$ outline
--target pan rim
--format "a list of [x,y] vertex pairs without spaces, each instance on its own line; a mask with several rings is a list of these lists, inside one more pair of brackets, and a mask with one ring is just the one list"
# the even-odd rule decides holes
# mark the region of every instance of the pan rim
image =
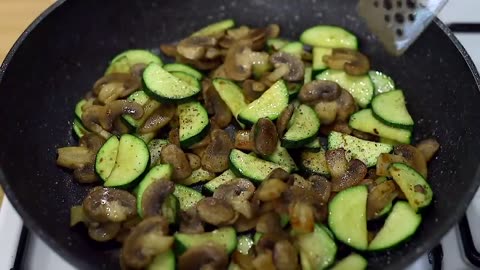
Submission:
[[[38,221],[34,219],[19,201],[16,195],[12,190],[10,185],[5,176],[2,169],[0,167],[0,183],[3,188],[8,199],[22,218],[24,224],[45,242],[53,250],[70,264],[81,269],[90,269],[95,268],[95,265],[91,265],[87,262],[65,248],[49,234],[41,228]],[[441,240],[450,229],[458,222],[470,203],[480,184],[480,165],[476,172],[469,190],[458,201],[454,213],[439,226],[434,234],[431,236],[430,241],[426,241],[413,251],[405,255],[392,266],[396,269],[402,269],[413,263],[413,261],[425,253]],[[58,0],[41,13],[23,32],[8,52],[3,62],[0,66],[0,85],[7,69],[13,57],[23,42],[34,29],[49,15],[67,1],[65,0]],[[437,17],[433,21],[453,43],[462,56],[470,71],[475,80],[477,91],[480,91],[480,76],[476,67],[471,58],[463,46],[448,27],[441,21]]]

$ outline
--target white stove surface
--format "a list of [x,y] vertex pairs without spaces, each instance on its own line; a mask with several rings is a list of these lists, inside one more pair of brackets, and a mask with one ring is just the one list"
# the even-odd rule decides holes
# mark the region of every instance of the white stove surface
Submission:
[[[0,210],[0,244],[0,269],[11,269],[14,263],[19,238],[21,233],[22,221],[6,198]],[[72,270],[76,269],[72,266],[51,249],[41,240],[37,236],[30,232],[27,242],[27,246],[24,254],[23,269],[28,270],[48,269],[49,270]],[[459,243],[459,237],[458,226],[454,226],[448,233],[441,242],[443,249],[444,258],[442,264],[442,269],[453,270],[457,270],[476,269],[465,258],[463,251]],[[450,0],[438,17],[446,23],[457,22],[467,23],[472,22],[480,23],[480,19],[478,12],[480,9],[480,0]],[[480,192],[477,193],[468,210],[467,213],[472,230],[472,234],[477,250],[480,250],[480,203]],[[480,67],[480,33],[458,33],[456,35],[468,52],[478,67]],[[409,270],[431,269],[432,268],[428,261],[426,254],[410,266]],[[6,231],[10,233],[2,233]]]

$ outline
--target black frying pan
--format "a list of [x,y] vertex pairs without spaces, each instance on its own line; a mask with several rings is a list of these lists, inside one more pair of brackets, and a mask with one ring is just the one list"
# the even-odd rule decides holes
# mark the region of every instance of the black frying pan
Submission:
[[74,105],[102,74],[109,60],[116,54],[128,48],[157,48],[160,43],[178,40],[198,28],[216,20],[232,17],[240,24],[261,26],[272,21],[281,25],[283,35],[294,39],[307,27],[317,24],[333,24],[348,28],[360,38],[362,51],[370,57],[373,67],[391,75],[406,94],[409,109],[416,121],[415,139],[436,136],[442,145],[437,158],[430,163],[429,178],[435,195],[433,203],[424,213],[421,227],[409,242],[389,252],[367,255],[371,268],[401,269],[435,245],[464,212],[479,184],[480,179],[477,170],[480,159],[480,110],[479,76],[466,52],[445,25],[436,20],[406,54],[398,58],[390,56],[367,30],[355,11],[356,1],[322,0],[303,1],[281,0],[221,1],[182,0],[146,1],[118,0],[104,1],[90,0],[58,2],[38,18],[22,35],[8,55],[0,71],[0,121],[2,128],[0,135],[0,181],[10,199],[28,226],[60,254],[81,269],[114,269],[118,267],[118,246],[111,244],[101,244],[91,241],[82,228],[69,229],[69,207],[81,202],[89,187],[76,184],[69,173],[55,166],[56,147],[75,144],[70,131]]

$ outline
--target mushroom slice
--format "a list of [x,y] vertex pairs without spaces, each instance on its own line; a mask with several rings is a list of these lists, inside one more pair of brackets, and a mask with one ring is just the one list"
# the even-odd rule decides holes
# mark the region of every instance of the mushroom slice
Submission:
[[177,46],[172,44],[161,44],[160,47],[161,52],[167,56],[172,57],[176,57],[178,54],[177,50]]
[[197,211],[200,218],[205,222],[216,226],[233,224],[238,217],[238,213],[236,213],[229,203],[223,200],[211,197],[206,197],[208,198],[204,198],[197,203]]
[[331,193],[332,190],[330,181],[328,181],[325,177],[318,175],[313,175],[308,178],[308,180],[313,183],[312,184],[312,190],[313,190],[316,197],[315,201],[322,203],[327,203],[329,200]]
[[265,85],[259,82],[257,82],[253,80],[248,79],[243,82],[242,87],[243,93],[245,97],[245,100],[249,103],[257,99],[261,96],[263,91],[255,91],[261,89],[260,85],[262,85],[264,90],[266,89]]
[[177,52],[187,59],[194,60],[198,60],[202,58],[205,54],[207,47],[214,47],[217,43],[217,38],[210,36],[191,36],[179,42],[177,46]]
[[95,155],[91,150],[86,147],[82,146],[74,146],[70,147],[57,148],[58,155],[56,163],[60,166],[71,169],[83,168],[86,164],[91,162]]
[[218,270],[222,270],[227,269],[229,260],[228,255],[226,251],[222,246],[211,244],[205,244],[207,245],[198,246],[190,248],[178,258],[178,270],[194,270],[201,269]]
[[284,133],[288,126],[288,124],[294,112],[295,107],[294,106],[293,104],[289,104],[281,113],[279,117],[276,122],[276,126],[278,135],[280,137],[282,137]]
[[94,223],[89,223],[88,228],[88,233],[91,239],[92,239],[98,242],[105,242],[113,239],[117,236],[120,231],[121,227],[120,223],[106,222],[108,223],[102,223],[92,222]]
[[423,154],[418,149],[411,145],[399,145],[394,148],[394,154],[402,156],[412,168],[413,168],[425,178],[427,178],[427,166],[425,158]]
[[192,169],[192,170],[196,170],[200,168],[201,166],[201,159],[198,155],[191,153],[186,153],[187,158]]
[[165,103],[167,104],[163,104],[153,112],[139,128],[138,132],[142,134],[153,132],[155,132],[159,130],[165,126],[172,120],[175,115],[176,111],[176,107],[172,104]]
[[186,178],[192,174],[192,170],[189,162],[185,154],[181,148],[174,144],[169,144],[163,147],[161,151],[161,159],[162,163],[172,165],[173,169],[172,180],[182,180]]
[[345,189],[356,185],[362,181],[365,177],[367,173],[367,168],[365,164],[361,161],[357,159],[352,159],[348,164],[348,168],[344,175],[339,178],[332,178],[332,191],[338,192]]
[[228,134],[225,130],[216,129],[211,132],[211,143],[207,147],[202,157],[202,164],[205,169],[209,171],[217,173],[222,172],[228,169],[229,165],[229,155],[232,148],[233,150],[233,143]]
[[278,135],[275,124],[271,120],[267,118],[260,118],[252,127],[251,134],[253,134],[253,139],[254,147],[257,153],[263,155],[270,155],[276,150],[278,142]]
[[352,130],[348,123],[343,121],[337,121],[332,124],[328,125],[322,125],[320,128],[320,132],[325,135],[327,136],[329,135],[331,131],[336,131],[344,134],[348,134],[348,135],[352,133]]
[[76,180],[80,183],[88,184],[93,183],[99,180],[99,178],[96,172],[95,171],[95,166],[92,161],[91,163],[88,163],[81,167],[74,170],[73,175],[75,180]]
[[98,222],[121,222],[130,219],[136,215],[136,197],[126,191],[112,188],[94,187],[87,195],[83,202],[83,208],[87,217],[92,220]]
[[368,195],[367,206],[367,218],[370,219],[374,218],[390,203],[398,196],[397,189],[395,184],[393,180],[389,180],[384,182],[377,185],[373,186]]
[[106,121],[104,126],[102,127],[109,131],[112,128],[114,120],[122,115],[129,115],[133,118],[138,120],[142,117],[144,112],[143,107],[139,104],[135,102],[124,100],[117,100],[111,102],[105,106],[106,108]]
[[254,150],[254,144],[252,139],[251,132],[250,130],[240,130],[236,132],[235,137],[234,148],[243,150],[252,151]]
[[150,184],[145,190],[142,196],[141,205],[142,209],[143,217],[149,217],[153,216],[162,215],[162,207],[165,200],[170,194],[172,194],[175,188],[173,182],[166,180],[156,181]]
[[325,156],[328,168],[332,177],[332,179],[339,178],[344,175],[345,172],[347,171],[348,163],[345,156],[345,149],[342,148],[338,149],[330,150],[326,151]]
[[[119,95],[116,97],[125,97],[129,95],[141,87],[141,81],[139,76],[135,76],[135,74],[127,73],[112,73],[107,75],[106,75],[95,82],[92,92],[96,95],[98,95],[100,100],[100,95],[102,91],[109,92],[114,92]],[[112,90],[105,90],[105,86],[111,89]]]
[[289,70],[287,74],[283,75],[283,78],[288,81],[298,81],[303,79],[304,75],[304,65],[302,61],[298,58],[288,53],[284,52],[277,52],[270,56],[270,62],[274,65],[275,69],[281,65],[287,64]]
[[290,174],[288,172],[281,168],[277,168],[270,172],[266,179],[270,179],[274,178],[279,179],[285,182],[290,178]]
[[237,250],[235,250],[232,254],[231,256],[232,260],[233,263],[237,264],[240,268],[241,269],[254,269],[254,267],[252,263],[253,259],[254,259],[253,254],[243,254],[241,253]]
[[172,144],[177,145],[175,146],[180,147],[179,130],[178,126],[170,130],[168,134],[168,141]]
[[253,210],[249,200],[253,195],[255,191],[255,186],[249,181],[245,179],[241,178],[236,179],[231,181],[218,187],[214,192],[213,197],[218,199],[222,199],[226,201],[231,204],[234,209],[241,214],[249,219],[253,217]]
[[271,211],[266,213],[259,217],[257,222],[256,229],[257,232],[266,233],[277,233],[281,231],[282,229],[280,221],[280,216],[276,213]]
[[273,259],[274,263],[278,270],[285,270],[298,269],[298,256],[297,251],[293,245],[287,240],[281,240],[276,242],[273,250]]
[[275,264],[274,264],[273,260],[272,251],[271,250],[267,250],[262,253],[258,254],[256,258],[252,261],[252,263],[256,269],[261,270],[259,269],[266,270],[276,270]]
[[257,224],[257,218],[253,218],[249,219],[242,215],[239,215],[239,216],[236,221],[235,220],[234,226],[237,232],[244,232],[249,231],[255,228]]
[[111,128],[112,123],[109,125],[107,118],[107,111],[105,106],[93,105],[85,109],[82,115],[82,122],[87,129],[97,134],[107,140],[112,134],[105,130]]
[[202,222],[195,207],[192,207],[180,213],[180,226],[179,231],[183,233],[187,233],[191,234],[202,233],[204,232],[204,227]]
[[341,121],[346,122],[349,120],[350,115],[357,111],[357,106],[353,97],[349,92],[344,89],[342,89],[340,95],[337,100],[337,121]]
[[141,269],[148,266],[156,255],[160,254],[170,249],[175,239],[171,236],[167,236],[168,230],[168,222],[164,218],[157,216],[145,219],[136,226],[127,237],[124,242],[120,257],[121,256],[124,263],[129,267],[137,269]]
[[251,42],[238,42],[229,48],[225,58],[224,65],[224,69],[226,74],[228,78],[235,80],[240,81],[247,79],[251,76],[252,72],[252,64],[253,64],[251,55],[252,53],[251,46]]
[[336,100],[340,96],[342,88],[335,82],[331,81],[323,80],[315,80],[303,85],[298,95],[299,100],[303,103],[312,103],[320,101],[328,102]]
[[430,161],[435,154],[439,149],[440,145],[437,140],[433,138],[429,138],[421,141],[416,145],[416,148],[422,153],[424,157],[427,162]]
[[79,144],[80,146],[84,146],[91,150],[93,153],[97,153],[100,148],[102,147],[106,140],[102,137],[96,134],[92,133],[87,133],[89,134],[85,134],[81,139],[80,137]]
[[391,177],[390,173],[388,169],[391,164],[394,163],[407,163],[407,162],[404,157],[403,157],[399,155],[395,155],[386,153],[383,153],[378,156],[377,160],[376,169],[376,175],[381,176],[386,176]]
[[214,114],[212,119],[220,128],[224,128],[228,126],[232,119],[232,114],[229,108],[223,100],[215,89],[213,85],[210,84],[208,88],[203,91],[203,96],[206,106],[208,109],[210,114]]
[[286,183],[279,179],[275,178],[271,178],[262,182],[262,183],[255,193],[256,198],[257,198],[262,201],[271,201],[280,198],[282,194],[286,189],[287,191],[288,186]]
[[301,232],[305,233],[312,232],[314,228],[314,224],[315,220],[314,215],[314,210],[313,206],[307,203],[301,201],[292,203],[289,207],[289,215],[291,224],[293,229],[297,232]]
[[265,29],[266,34],[266,38],[270,39],[271,38],[275,38],[279,36],[280,32],[280,28],[278,24],[269,24]]
[[344,70],[347,74],[357,76],[366,74],[370,69],[370,63],[368,58],[363,54],[356,50],[349,49],[343,48],[337,48],[332,50],[332,55],[324,55],[323,60],[330,68]]
[[322,125],[327,125],[331,124],[335,121],[337,113],[337,106],[338,106],[336,101],[321,101],[317,103],[316,104],[314,108],[314,109]]

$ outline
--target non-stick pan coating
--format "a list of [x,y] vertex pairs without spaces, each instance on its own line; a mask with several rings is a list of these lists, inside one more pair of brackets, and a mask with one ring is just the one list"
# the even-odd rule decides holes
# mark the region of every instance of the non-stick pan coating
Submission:
[[410,241],[389,252],[367,255],[371,268],[401,269],[435,245],[464,212],[479,183],[477,169],[480,159],[480,112],[480,97],[477,85],[478,75],[465,51],[444,25],[436,20],[403,57],[395,58],[387,54],[375,38],[369,33],[355,12],[356,1],[320,0],[301,1],[283,0],[267,1],[175,0],[153,1],[112,0],[108,1],[84,0],[57,3],[27,30],[11,51],[0,71],[3,78],[0,84],[0,121],[2,128],[0,134],[0,178],[9,198],[24,219],[26,224],[62,256],[81,269],[115,269],[118,265],[118,245],[96,243],[90,240],[82,227],[69,229],[69,207],[80,203],[88,188],[73,182],[70,173],[55,166],[56,147],[76,144],[71,133],[74,105],[102,74],[109,60],[116,54],[128,48],[158,48],[159,43],[174,41],[211,22],[225,18],[234,18],[238,23],[259,26],[272,22],[280,24],[283,36],[295,38],[307,27],[317,24],[331,24],[346,27],[359,37],[361,50],[370,57],[373,67],[392,76],[400,88],[405,91],[408,107],[415,120],[415,139],[436,136],[441,144],[441,149],[436,159],[430,163],[429,180],[434,192],[434,202],[424,213],[421,227]]

